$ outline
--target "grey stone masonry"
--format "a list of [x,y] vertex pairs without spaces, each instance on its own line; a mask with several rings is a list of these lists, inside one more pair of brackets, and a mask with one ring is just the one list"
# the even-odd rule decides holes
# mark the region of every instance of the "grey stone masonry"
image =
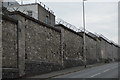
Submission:
[[108,59],[112,60],[113,56],[113,48],[111,43],[107,42],[106,43],[106,49],[107,59]]
[[[17,11],[14,12],[4,11],[0,25],[0,58],[2,62],[2,69],[0,68],[2,72],[2,77],[5,78],[15,78],[24,76],[31,75],[46,73],[57,70],[60,70],[69,67],[80,66],[84,65],[84,54],[85,56],[86,54],[87,64],[93,64],[99,62],[103,60],[107,61],[107,59],[115,61],[119,60],[118,59],[120,47],[119,46],[114,44],[114,43],[109,42],[103,38],[99,36],[99,37],[91,33],[86,33],[85,36],[85,44],[86,42],[85,49],[85,54],[83,52],[83,32],[76,32],[72,30],[61,24],[58,24],[54,26],[51,26],[40,21],[21,12]],[[2,9],[5,10],[5,9],[6,8]]]
[[112,60],[114,48],[113,49],[112,44],[105,40],[104,38],[100,37],[100,41],[101,45],[100,44],[101,50],[101,57],[103,60],[107,59],[111,59]]
[[100,38],[100,45],[101,49],[100,47],[101,52],[100,50],[101,58],[103,61],[105,60],[116,61],[118,60],[118,56],[119,52],[118,51],[119,47],[113,43],[112,43],[101,37]]
[[0,79],[2,79],[2,1],[0,1]]
[[25,52],[26,58],[27,60],[40,61],[45,61],[57,63],[61,63],[60,52],[61,54],[60,49],[61,51],[60,46],[60,31],[50,26],[45,25],[47,24],[41,23],[37,20],[34,19],[20,12],[17,12],[13,14],[17,16],[13,16],[17,19],[22,21],[23,26],[21,27],[25,27]]
[[1,47],[2,51],[2,77],[5,78],[13,78],[18,77],[18,69],[17,71],[18,67],[18,49],[17,45],[18,46],[17,31],[17,24],[18,24],[17,20],[14,20],[14,19],[4,15],[2,17],[2,26],[0,30],[1,30],[1,37],[2,41],[1,39],[0,43],[2,43],[2,49]]
[[113,46],[113,58],[116,62],[118,59],[118,57],[120,53],[119,54],[119,50],[120,48],[118,46],[114,45]]
[[16,23],[9,19],[11,18],[4,16],[2,16],[3,21],[2,22],[2,49],[3,47],[2,56],[2,66],[5,68],[17,68],[17,23]]
[[18,34],[17,32],[18,36],[18,46],[19,44],[18,49],[18,63],[19,67],[18,65],[19,71],[19,75],[22,76],[25,74],[25,27],[22,26],[26,26],[22,23],[25,21],[19,20],[18,23]]
[[[97,62],[97,58],[96,51],[97,48],[95,47],[97,47],[96,42],[97,44],[96,38],[95,38],[90,35],[86,33],[85,36],[85,52],[87,63],[88,64],[92,64]],[[79,34],[83,35],[83,32],[79,32]]]
[[[40,68],[44,66],[45,69],[46,69],[45,72],[50,70],[50,71],[57,70],[54,67],[54,66],[59,65],[60,68],[62,63],[61,58],[62,60],[61,51],[61,46],[60,48],[61,42],[61,34],[60,30],[56,29],[53,27],[45,24],[35,19],[24,14],[20,12],[14,12],[9,15],[10,16],[18,20],[19,26],[18,24],[19,40],[19,59],[19,72],[24,75],[24,71],[26,73],[31,73],[37,69],[35,68],[39,68],[38,69],[37,73],[41,73],[41,69]],[[37,67],[33,67],[33,65],[36,65]],[[45,65],[47,66],[45,68],[44,64]],[[43,63],[43,65],[40,64]],[[58,67],[57,69],[59,69]],[[50,65],[52,66],[49,66]],[[51,70],[50,69],[51,67]]]
[[101,53],[100,41],[99,37],[96,37],[96,50],[97,60],[98,62],[102,62]]
[[106,41],[103,39],[101,39],[101,55],[102,59],[107,59],[107,57],[105,53],[106,53]]
[[82,47],[83,41],[82,36],[72,30],[69,29],[61,24],[57,24],[59,25],[55,25],[55,27],[61,30],[61,35],[62,33],[61,37],[62,35],[62,41],[61,39],[62,43],[62,53],[64,61],[64,66],[70,67],[75,66],[82,65]]

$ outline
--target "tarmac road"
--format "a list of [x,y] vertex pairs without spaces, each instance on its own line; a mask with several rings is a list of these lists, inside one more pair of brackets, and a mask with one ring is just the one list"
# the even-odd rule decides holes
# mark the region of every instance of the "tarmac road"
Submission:
[[56,78],[118,78],[118,63],[117,62],[115,63],[111,63],[100,66],[90,68],[86,69],[76,72],[72,73],[59,76],[53,77]]

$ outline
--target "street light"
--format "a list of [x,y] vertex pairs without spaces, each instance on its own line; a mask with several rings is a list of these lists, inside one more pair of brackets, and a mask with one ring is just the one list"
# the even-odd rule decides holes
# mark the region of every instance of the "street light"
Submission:
[[86,27],[85,22],[85,6],[84,1],[88,1],[87,0],[83,0],[83,26],[84,30],[83,39],[83,49],[84,59],[84,63],[85,69],[87,65],[86,64],[86,48],[85,35],[85,25]]
[[23,0],[21,0],[21,6],[23,4]]
[[35,0],[35,3],[37,3],[37,0]]

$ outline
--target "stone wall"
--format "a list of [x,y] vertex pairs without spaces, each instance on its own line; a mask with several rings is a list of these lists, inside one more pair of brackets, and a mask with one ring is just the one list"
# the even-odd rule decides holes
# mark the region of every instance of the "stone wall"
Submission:
[[18,23],[16,19],[15,21],[14,19],[4,15],[2,17],[2,29],[1,27],[2,31],[1,29],[2,33],[1,31],[2,39],[1,37],[2,41],[2,77],[5,78],[13,78],[18,77],[19,73],[18,72],[18,40],[17,31],[18,25],[17,27]]
[[58,32],[54,30],[48,28],[44,26],[38,24],[30,20],[26,20],[26,24],[28,25],[25,26],[26,40],[26,59],[30,60],[41,61],[45,61],[49,62],[60,63],[60,32]]
[[97,37],[96,40],[96,49],[97,53],[96,51],[97,59],[97,61],[100,62],[102,61],[101,49],[100,45],[101,47],[101,43],[99,37]]
[[[5,77],[9,77],[9,76],[13,77],[17,76],[22,76],[28,74],[32,75],[34,74],[38,74],[45,73],[57,70],[64,69],[62,68],[77,66],[84,65],[83,60],[84,62],[83,45],[83,33],[78,33],[60,24],[55,26],[56,27],[50,26],[39,21],[20,12],[13,12],[9,14],[9,17],[4,15],[1,29],[2,35],[0,33],[0,39],[3,39],[0,43],[2,47],[1,52],[2,50],[3,58],[3,76]],[[114,45],[111,44],[104,39],[102,38],[95,38],[87,34],[86,35],[86,51],[87,65],[95,63],[101,59],[115,58],[113,59],[117,61],[118,51],[118,46]]]
[[107,59],[106,50],[106,41],[105,40],[101,38],[100,42],[101,40],[100,44],[101,42],[101,58],[103,59]]
[[[49,72],[63,69],[63,66],[59,64],[47,62],[40,61],[36,62],[37,61],[31,61],[27,60],[25,64],[26,65],[25,68],[25,73],[26,71],[25,75],[27,76],[33,75],[31,76],[38,74],[48,73]],[[29,74],[30,75],[28,75],[28,74]]]
[[106,60],[109,59],[111,61],[117,60],[118,58],[118,51],[119,47],[110,42],[109,42],[101,37],[99,38],[101,39],[100,42],[101,46],[100,44],[101,50],[101,58],[102,60]]
[[120,45],[118,48],[118,61],[120,61]]
[[[49,72],[50,68],[52,68],[51,71],[54,69],[54,70],[58,69],[58,71],[61,67],[62,63],[61,59],[62,61],[61,50],[61,34],[60,30],[53,28],[55,27],[49,26],[39,21],[24,14],[20,12],[13,12],[15,13],[11,13],[10,16],[18,20],[21,25],[18,25],[22,27],[19,28],[19,32],[23,34],[19,35],[24,37],[21,38],[19,39],[23,39],[21,40],[26,42],[23,44],[22,42],[22,45],[26,45],[25,46],[25,48],[22,48],[24,49],[19,51],[24,51],[24,50],[26,51],[20,54],[22,54],[21,56],[24,62],[23,63],[25,62],[25,65],[20,62],[21,64],[22,69],[21,71],[25,71],[25,72],[25,74],[30,73],[35,73],[33,72],[37,70],[37,72],[42,73],[43,73],[40,68],[44,67],[45,68],[47,69],[43,71],[46,72],[48,70]],[[38,69],[38,71],[35,67],[34,68],[35,64]],[[22,38],[24,38],[25,35],[25,40]],[[56,68],[53,67],[57,66],[56,67]],[[24,66],[25,68],[25,70],[24,70]],[[59,64],[59,68],[58,67]],[[25,58],[25,61],[24,60]],[[47,66],[44,66],[45,65]]]
[[63,45],[63,50],[64,62],[64,66],[69,67],[81,65],[83,65],[82,59],[83,61],[82,54],[82,49],[83,45],[82,47],[83,41],[82,36],[75,32],[60,24],[61,25],[56,25],[55,27],[61,30],[62,36],[62,40],[63,44],[62,47]]
[[10,17],[7,17],[3,16],[2,27],[2,44],[3,52],[2,50],[3,55],[2,53],[2,58],[3,62],[2,60],[2,66],[5,68],[17,68],[17,56],[18,58],[17,54],[18,56],[17,52],[17,48],[18,50],[17,45],[17,23],[16,23],[13,21],[8,18]]
[[119,47],[115,45],[113,45],[113,58],[116,62],[118,59],[119,54],[118,56],[119,53]]
[[86,52],[87,64],[91,64],[96,63],[97,59],[96,50],[97,45],[96,47],[96,40],[92,38],[91,37],[86,35]]
[[[97,54],[96,56],[97,52],[96,54],[97,44],[96,46],[97,43],[96,38],[92,37],[91,35],[85,34],[85,43],[86,47],[85,45],[86,52],[85,50],[86,55],[85,53],[86,56],[87,64],[92,64],[97,62]],[[83,32],[79,32],[79,34],[83,35]]]
[[[0,79],[2,79],[2,15],[0,14]],[[3,13],[2,12],[2,2],[0,0],[0,13]]]
[[112,44],[106,41],[106,49],[107,59],[108,59],[112,60],[113,52]]

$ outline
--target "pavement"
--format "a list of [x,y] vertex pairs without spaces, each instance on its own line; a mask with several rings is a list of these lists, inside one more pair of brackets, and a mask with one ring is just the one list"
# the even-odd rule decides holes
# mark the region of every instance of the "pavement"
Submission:
[[[87,67],[86,68],[84,66],[72,67],[72,68],[64,69],[65,70],[55,71],[50,73],[47,73],[48,74],[36,75],[36,76],[26,77],[26,78],[39,78],[40,79],[41,78],[42,79],[42,78],[49,79],[49,78],[59,78],[59,77],[62,78],[63,77],[63,78],[67,78],[70,77],[71,75],[69,76],[69,74],[72,74],[73,73],[74,74],[75,73],[76,74],[76,72],[78,72],[83,70],[86,70],[86,69],[88,70],[89,69],[93,67],[97,67],[102,65],[108,65],[104,63],[97,63],[97,64],[93,64],[93,65],[87,65]],[[67,74],[68,74],[68,75]],[[78,75],[79,75],[79,74]],[[66,76],[67,75],[67,76]]]

